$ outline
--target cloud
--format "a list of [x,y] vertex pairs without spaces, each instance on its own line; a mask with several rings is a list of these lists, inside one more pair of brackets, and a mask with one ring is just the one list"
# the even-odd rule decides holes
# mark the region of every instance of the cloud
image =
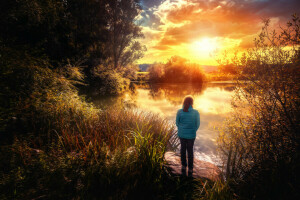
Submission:
[[[157,11],[157,15],[165,18],[161,20],[166,23],[163,24],[165,31],[159,43],[161,45],[175,45],[192,42],[202,37],[219,37],[240,38],[247,35],[256,33],[259,29],[261,19],[252,12],[246,9],[245,5],[241,5],[231,1],[197,1],[190,3],[181,3],[176,6],[170,6],[168,10],[165,9]],[[164,15],[160,14],[164,11]]]
[[160,5],[163,0],[141,0],[140,2],[143,8],[145,9],[154,7]]
[[[148,7],[143,15],[146,22],[142,26],[149,27],[152,31],[147,32],[145,43],[149,49],[164,51],[169,50],[177,46],[192,43],[204,37],[229,39],[235,40],[239,40],[239,48],[243,49],[251,47],[255,35],[261,30],[262,24],[262,19],[271,18],[274,26],[278,26],[278,24],[284,25],[293,13],[297,12],[300,7],[300,0],[166,0],[158,4],[159,0],[151,3],[157,3],[152,7]],[[148,6],[153,5],[148,1]],[[160,52],[162,55],[167,53]],[[155,52],[159,55],[159,51]]]

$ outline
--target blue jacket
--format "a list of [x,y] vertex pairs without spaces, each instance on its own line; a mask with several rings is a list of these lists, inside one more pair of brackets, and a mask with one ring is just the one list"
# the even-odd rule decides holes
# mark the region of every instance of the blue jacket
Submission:
[[184,112],[183,109],[179,109],[176,116],[176,125],[178,128],[178,136],[181,138],[190,139],[194,139],[196,136],[196,132],[198,129],[200,125],[200,116],[198,111],[192,108],[192,106],[190,106],[188,110],[188,112]]

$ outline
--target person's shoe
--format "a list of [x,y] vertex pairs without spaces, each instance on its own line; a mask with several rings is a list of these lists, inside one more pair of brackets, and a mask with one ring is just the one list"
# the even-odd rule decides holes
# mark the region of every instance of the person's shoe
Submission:
[[192,177],[193,173],[193,169],[188,169],[188,176],[191,177]]
[[186,166],[182,166],[181,171],[183,176],[186,176]]

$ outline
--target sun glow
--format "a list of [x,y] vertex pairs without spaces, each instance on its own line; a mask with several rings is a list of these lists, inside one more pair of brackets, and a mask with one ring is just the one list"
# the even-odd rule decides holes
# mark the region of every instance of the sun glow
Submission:
[[199,41],[197,41],[191,44],[191,50],[195,52],[196,54],[200,53],[204,53],[208,54],[212,53],[212,52],[217,50],[218,46],[217,41],[215,39],[209,38],[203,38]]
[[[191,42],[183,43],[175,45],[169,45],[167,49],[163,50],[151,48],[151,44],[148,50],[143,58],[139,60],[139,64],[148,63],[153,63],[153,61],[160,62],[167,62],[169,58],[175,55],[183,57],[194,63],[205,65],[218,65],[217,60],[218,56],[222,56],[222,52],[226,51],[228,54],[228,58],[232,56],[232,51],[238,48],[242,40],[240,39],[235,39],[220,37],[204,37],[196,39]],[[155,45],[154,40],[153,43],[149,42],[153,45]],[[147,40],[142,42],[147,43]]]

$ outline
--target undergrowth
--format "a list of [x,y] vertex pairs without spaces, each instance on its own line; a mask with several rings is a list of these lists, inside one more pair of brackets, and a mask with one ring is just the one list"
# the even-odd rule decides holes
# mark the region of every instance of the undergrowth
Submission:
[[[175,126],[166,120],[154,114],[142,112],[138,109],[126,108],[117,108],[99,109],[88,103],[83,98],[79,96],[73,82],[78,79],[67,74],[81,74],[76,68],[67,69],[64,73],[47,68],[33,67],[27,67],[28,73],[21,76],[22,82],[28,84],[28,89],[21,97],[17,91],[8,101],[15,103],[10,115],[14,117],[5,125],[5,133],[0,148],[0,199],[229,199],[222,194],[232,195],[228,187],[227,189],[222,181],[220,186],[210,181],[193,179],[177,176],[171,173],[164,159],[164,153],[168,150],[176,150],[178,142]],[[13,98],[18,97],[18,101],[13,100]]]

